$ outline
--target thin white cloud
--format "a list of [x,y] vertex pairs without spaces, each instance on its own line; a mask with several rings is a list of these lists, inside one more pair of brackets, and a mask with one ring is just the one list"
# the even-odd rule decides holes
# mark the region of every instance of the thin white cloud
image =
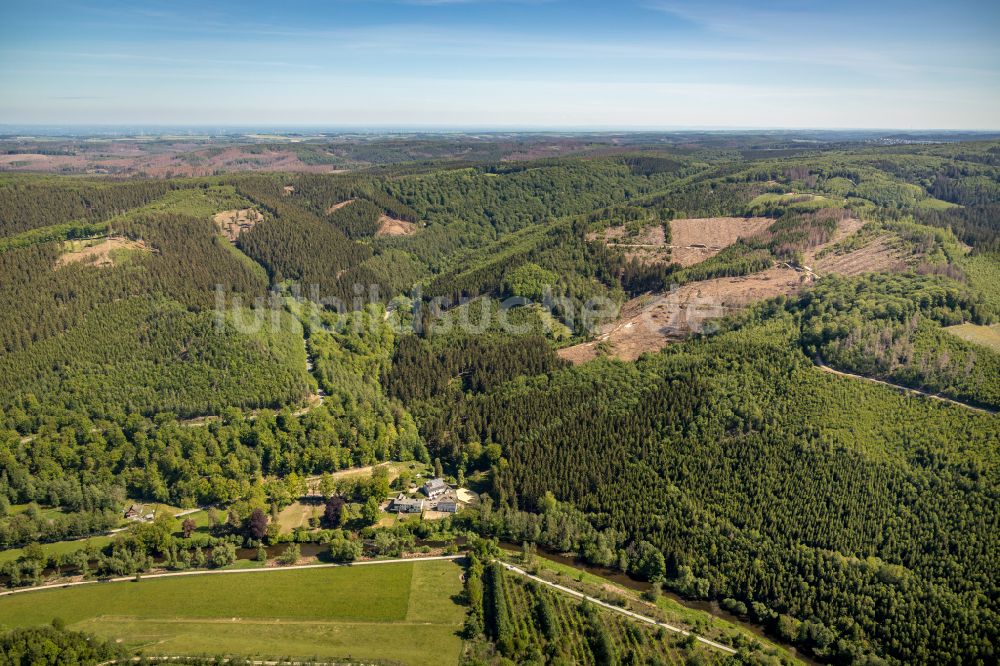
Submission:
[[824,5],[799,2],[772,2],[765,6],[761,3],[729,2],[708,2],[677,0],[654,0],[641,4],[645,8],[667,14],[709,30],[732,35],[758,35],[765,31],[781,30],[792,24],[804,24],[814,26],[836,16]]
[[[253,43],[254,50],[276,52],[276,61],[293,60],[296,54],[311,51],[326,57],[372,51],[377,57],[421,56],[431,58],[492,58],[499,63],[525,60],[558,61],[614,59],[685,64],[696,63],[732,63],[737,66],[753,63],[808,65],[851,71],[863,77],[942,74],[995,77],[999,56],[997,47],[990,49],[977,42],[931,42],[914,45],[911,40],[894,40],[891,31],[884,31],[876,41],[855,38],[856,30],[838,31],[846,19],[829,4],[793,2],[771,3],[764,8],[755,3],[729,1],[707,3],[688,0],[647,0],[643,6],[700,25],[717,34],[706,36],[665,34],[659,37],[649,26],[629,40],[578,38],[551,29],[545,34],[534,33],[530,24],[520,31],[493,31],[485,26],[467,25],[445,27],[387,22],[364,27],[298,26],[292,13],[285,23],[263,26],[258,22],[245,22],[238,16],[175,15],[157,29],[174,30],[180,37],[170,45],[184,50],[220,44],[233,51],[246,49],[255,36],[267,41]],[[540,0],[388,0],[392,2],[534,2]],[[816,25],[823,25],[823,35],[836,35],[831,39],[817,39]],[[304,57],[299,66],[309,66]],[[127,37],[127,25],[120,32]]]
[[[362,27],[328,21],[310,25],[289,11],[270,24],[211,11],[173,14],[169,5],[157,5],[147,17],[139,7],[124,18],[109,12],[88,20],[98,33],[81,26],[73,37],[0,48],[0,89],[17,92],[0,97],[0,120],[15,121],[58,113],[103,114],[108,122],[397,123],[646,125],[983,127],[1000,125],[1000,68],[996,45],[980,40],[907,40],[891,32],[872,40],[847,31],[838,39],[819,39],[803,22],[823,22],[825,34],[843,21],[829,14],[836,6],[806,13],[792,5],[779,11],[731,1],[707,10],[698,4],[676,0],[647,0],[647,7],[661,13],[627,36],[613,30],[582,31],[550,25],[501,28],[483,24],[432,24],[383,19]],[[76,94],[112,97],[115,101],[60,99]],[[700,27],[677,30],[669,16]],[[136,25],[156,27],[156,39],[149,39]],[[90,34],[114,35],[109,39],[91,39]]]
[[923,75],[935,72],[980,75],[996,75],[997,70],[985,66],[958,64],[968,62],[989,62],[977,45],[949,48],[948,58],[929,61],[926,48],[897,47],[887,44],[864,46],[856,44],[803,44],[788,40],[763,47],[755,43],[706,43],[702,40],[677,39],[658,41],[649,37],[626,42],[589,39],[569,39],[557,36],[542,38],[526,34],[461,28],[445,28],[415,24],[386,24],[380,26],[331,30],[240,29],[240,35],[257,34],[296,40],[302,43],[322,43],[325,50],[350,52],[371,51],[385,55],[411,55],[509,60],[570,61],[604,60],[608,58],[642,61],[729,63],[740,65],[750,62],[782,64],[786,62],[855,70],[868,74],[896,75],[908,72]]
[[[784,39],[763,46],[750,40],[657,39],[648,35],[625,41],[531,35],[518,32],[391,23],[366,27],[304,29],[293,27],[228,24],[220,29],[202,24],[202,32],[193,31],[183,39],[163,40],[150,44],[126,41],[105,44],[105,51],[86,41],[87,50],[36,49],[19,51],[22,62],[32,55],[157,63],[166,66],[258,67],[320,70],[354,57],[353,67],[384,66],[406,69],[422,59],[443,70],[475,62],[489,66],[492,70],[537,71],[543,74],[553,66],[570,75],[586,75],[586,63],[595,63],[598,69],[620,66],[626,78],[649,68],[658,67],[666,79],[674,72],[695,71],[702,66],[718,68],[732,65],[732,76],[745,75],[748,66],[760,73],[773,66],[773,76],[782,76],[782,69],[792,66],[816,66],[824,69],[817,76],[833,73],[870,79],[881,76],[889,86],[911,77],[977,77],[985,84],[994,84],[1000,76],[1000,69],[989,66],[991,53],[976,43],[950,48],[943,54],[907,45],[849,43],[832,40],[808,45]],[[232,57],[232,53],[255,53],[255,58]],[[358,56],[372,56],[369,62],[356,61]]]

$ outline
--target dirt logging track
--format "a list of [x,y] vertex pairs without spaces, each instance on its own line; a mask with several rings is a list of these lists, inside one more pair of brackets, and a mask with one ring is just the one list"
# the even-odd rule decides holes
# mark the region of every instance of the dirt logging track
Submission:
[[326,214],[330,214],[354,202],[356,199],[352,198],[332,205],[326,210]]
[[[746,276],[717,278],[685,284],[668,292],[643,294],[626,302],[615,321],[601,327],[593,340],[559,350],[558,355],[576,364],[587,362],[603,354],[630,361],[704,329],[709,322],[740,310],[753,303],[779,296],[794,295],[813,284],[818,277],[828,274],[852,276],[867,272],[896,270],[905,264],[887,236],[877,237],[855,249],[837,253],[835,246],[861,229],[863,222],[855,217],[844,217],[829,240],[805,252],[805,268],[781,264]],[[763,233],[774,221],[769,218],[725,218],[678,219],[670,222],[672,243],[666,246],[662,227],[655,225],[627,239],[621,226],[588,237],[625,250],[627,256],[648,257],[669,247],[672,261],[688,266],[704,261],[740,239]]]
[[[412,235],[418,231],[419,225],[413,222],[392,217],[382,212],[378,219],[379,226],[375,234],[377,236],[384,236],[395,237]],[[357,199],[352,198],[334,204],[326,209],[326,214],[331,214],[353,203]]]

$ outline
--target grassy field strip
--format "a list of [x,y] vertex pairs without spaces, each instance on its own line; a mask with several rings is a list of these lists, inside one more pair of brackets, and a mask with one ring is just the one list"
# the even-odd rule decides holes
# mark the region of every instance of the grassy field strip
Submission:
[[658,626],[685,636],[693,635],[697,641],[730,654],[737,654],[736,650],[730,647],[691,633],[679,627],[674,626],[614,605],[610,604],[567,587],[554,583],[533,575],[511,564],[498,560],[502,566],[508,570],[547,586],[573,596],[593,603],[602,607],[652,625]]
[[129,649],[145,655],[210,655],[241,656],[255,659],[314,660],[335,659],[342,663],[386,662],[422,666],[459,662],[465,608],[455,601],[462,589],[462,567],[452,556],[377,561],[392,566],[309,566],[269,569],[289,572],[282,576],[238,577],[149,576],[129,585],[90,585],[60,589],[51,585],[46,592],[26,597],[10,597],[0,600],[0,628],[38,626],[59,618],[69,627],[126,644]]
[[988,325],[979,325],[968,323],[945,327],[944,330],[956,336],[969,342],[987,347],[1000,352],[1000,324]]
[[[339,563],[329,563],[302,565],[240,569],[218,569],[171,572],[157,574],[141,575],[141,580],[145,580],[202,575],[210,575],[296,571],[316,569],[352,567],[372,565],[453,560],[460,559],[465,555],[458,554],[453,555],[361,561],[343,564]],[[71,587],[119,582],[135,582],[135,576],[128,576],[100,580],[86,581],[81,581],[24,588],[0,592],[0,597],[38,591],[63,589]]]
[[458,663],[461,647],[461,616],[455,616],[456,621],[445,624],[409,624],[393,621],[364,623],[336,620],[311,624],[276,622],[270,624],[247,623],[240,619],[230,623],[207,623],[193,620],[187,623],[131,622],[116,622],[100,620],[74,625],[74,629],[91,632],[106,638],[123,638],[140,652],[147,655],[229,655],[262,658],[275,655],[322,660],[336,658],[342,663],[370,663],[375,660],[415,666],[429,666]]
[[281,533],[286,534],[294,532],[297,528],[310,528],[309,522],[311,518],[318,518],[323,514],[324,504],[320,503],[313,504],[296,501],[283,509],[279,514],[277,520]]
[[[52,542],[40,544],[43,552],[47,557],[53,557],[76,551],[89,545],[99,549],[112,542],[113,536],[109,534],[95,536],[83,537],[79,539]],[[23,547],[0,551],[0,564],[17,559],[25,553]]]

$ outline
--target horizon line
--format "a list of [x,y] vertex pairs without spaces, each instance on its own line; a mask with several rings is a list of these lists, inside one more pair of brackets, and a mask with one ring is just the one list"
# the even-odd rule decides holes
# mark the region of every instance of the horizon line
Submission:
[[1000,133],[1000,127],[994,128],[842,126],[826,126],[686,125],[570,125],[520,124],[514,125],[488,124],[376,123],[342,123],[334,124],[312,123],[224,123],[204,122],[182,123],[135,122],[111,123],[60,122],[0,122],[0,129],[102,129],[140,130],[145,129],[210,129],[287,131],[304,129],[333,131],[352,130],[438,131],[449,132],[473,131],[518,132],[619,132],[624,133],[647,132],[726,132],[757,131],[800,132],[806,131],[823,132],[862,132],[973,133],[977,134]]

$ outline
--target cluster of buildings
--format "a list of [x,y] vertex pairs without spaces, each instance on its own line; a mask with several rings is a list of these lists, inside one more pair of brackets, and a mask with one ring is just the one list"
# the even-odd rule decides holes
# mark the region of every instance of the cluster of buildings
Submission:
[[131,504],[124,512],[124,518],[129,521],[146,522],[154,520],[154,512],[146,510],[142,504]]
[[447,513],[456,513],[459,507],[458,493],[453,489],[441,478],[434,478],[427,481],[420,489],[421,497],[410,497],[401,492],[390,503],[389,510],[401,513],[422,513],[425,509]]

